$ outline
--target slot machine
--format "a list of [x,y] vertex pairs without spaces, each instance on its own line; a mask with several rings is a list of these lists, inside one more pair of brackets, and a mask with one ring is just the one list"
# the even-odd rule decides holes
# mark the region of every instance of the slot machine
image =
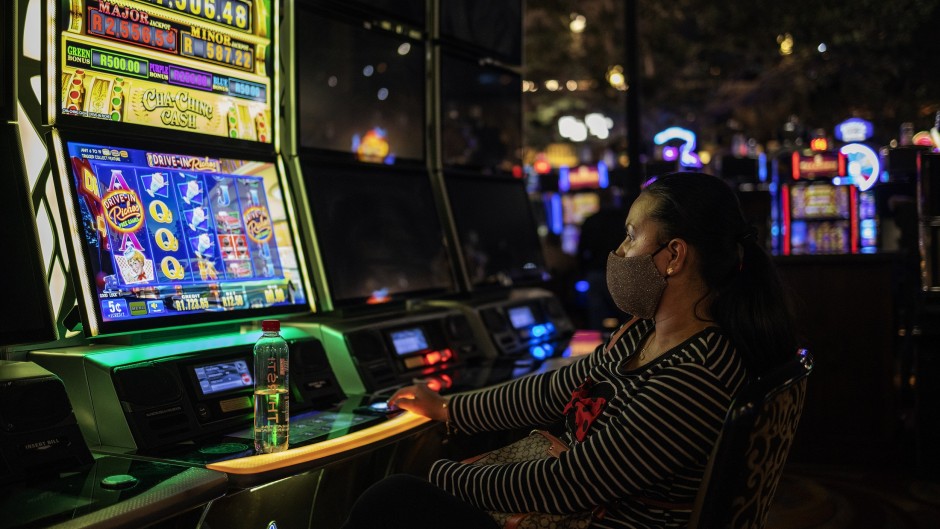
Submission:
[[294,77],[288,81],[288,108],[296,109],[288,124],[295,129],[285,137],[291,171],[311,227],[309,244],[318,248],[312,277],[321,301],[317,315],[295,323],[321,339],[344,391],[386,394],[420,377],[444,392],[478,385],[475,378],[469,381],[461,367],[474,362],[485,354],[464,314],[455,309],[427,306],[422,300],[455,293],[459,289],[427,167],[426,126],[426,35],[422,26],[406,21],[386,24],[360,12],[323,3],[292,5],[296,28],[318,28],[317,33],[292,37]]
[[573,326],[556,295],[540,287],[547,275],[533,213],[524,182],[520,180],[481,176],[450,170],[443,174],[449,206],[456,230],[460,253],[469,282],[470,295],[455,299],[434,301],[437,305],[458,307],[465,312],[478,333],[488,338],[485,342],[487,358],[529,364],[562,354],[574,332]]
[[[326,464],[404,435],[426,420],[410,421],[411,414],[379,415],[359,409],[370,397],[345,394],[337,381],[321,342],[314,334],[286,327],[283,332],[291,347],[291,445],[286,454],[254,455],[252,447],[253,386],[252,351],[261,318],[288,319],[311,314],[317,306],[306,267],[307,260],[278,138],[278,1],[226,0],[212,3],[156,1],[115,4],[109,2],[49,0],[45,10],[50,21],[42,95],[47,132],[45,139],[63,251],[74,290],[75,308],[58,315],[66,339],[29,350],[28,359],[62,379],[85,441],[96,455],[154,461],[222,472],[230,491],[203,519],[220,524],[233,503],[263,504],[225,527],[254,526],[274,519],[291,526],[309,522],[315,485]],[[251,488],[283,478],[278,486]]]
[[480,358],[484,353],[464,315],[456,310],[422,306],[421,300],[432,296],[456,292],[456,282],[444,242],[443,230],[436,211],[427,172],[406,168],[331,166],[324,164],[303,163],[303,173],[321,257],[321,273],[329,293],[330,310],[316,316],[312,323],[324,344],[343,388],[349,392],[386,393],[417,378],[425,379],[444,391],[476,384],[462,379],[459,368]]
[[[547,358],[562,355],[575,329],[556,295],[544,288],[549,278],[538,234],[538,225],[521,171],[522,133],[522,78],[511,66],[521,62],[516,33],[492,31],[522,13],[520,2],[507,2],[484,13],[486,4],[444,3],[439,14],[441,45],[434,50],[440,66],[440,83],[435,92],[441,103],[434,120],[441,135],[441,152],[434,170],[435,182],[462,285],[459,294],[436,298],[431,305],[453,308],[465,313],[484,350],[484,355],[492,364],[536,365]],[[576,189],[578,173],[572,173],[564,182],[576,182],[568,188]],[[605,186],[606,172],[593,174]],[[490,20],[487,24],[468,24],[468,20]],[[581,193],[582,198],[597,198],[592,192]]]
[[774,252],[784,255],[826,254],[847,254],[858,253],[860,249],[860,202],[859,189],[847,175],[847,157],[837,151],[821,150],[808,150],[782,154],[774,159],[773,168],[775,182],[777,186],[775,202]]

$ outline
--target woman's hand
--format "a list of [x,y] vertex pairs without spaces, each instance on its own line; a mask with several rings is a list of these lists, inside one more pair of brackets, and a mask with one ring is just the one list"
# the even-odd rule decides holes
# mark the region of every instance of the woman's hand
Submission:
[[441,396],[436,392],[429,389],[425,383],[418,383],[400,389],[394,393],[388,401],[389,406],[404,409],[438,421],[444,422],[448,420],[447,398]]

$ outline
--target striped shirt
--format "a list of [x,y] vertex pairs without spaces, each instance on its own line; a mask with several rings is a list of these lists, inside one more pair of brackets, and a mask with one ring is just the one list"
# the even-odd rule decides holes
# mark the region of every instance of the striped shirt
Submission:
[[480,392],[453,396],[449,405],[452,423],[463,432],[472,433],[558,424],[573,393],[588,379],[607,396],[606,403],[581,442],[572,442],[571,426],[567,435],[570,449],[557,458],[501,465],[475,466],[448,460],[435,461],[430,471],[430,481],[480,508],[493,511],[565,513],[588,510],[606,504],[606,515],[593,526],[602,528],[686,527],[690,510],[656,508],[632,499],[637,496],[673,503],[693,503],[707,462],[731,402],[746,380],[745,368],[730,340],[716,327],[706,328],[641,368],[630,370],[623,367],[654,328],[650,321],[641,320],[625,331],[609,351],[602,346],[577,362],[548,373],[522,378]]

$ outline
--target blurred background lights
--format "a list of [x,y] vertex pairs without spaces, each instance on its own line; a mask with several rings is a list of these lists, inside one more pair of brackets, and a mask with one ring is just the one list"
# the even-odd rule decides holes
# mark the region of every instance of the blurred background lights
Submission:
[[590,133],[600,139],[607,139],[609,136],[609,131],[613,126],[613,120],[599,113],[590,113],[585,118],[585,123]]
[[583,32],[586,27],[586,20],[585,16],[575,13],[571,13],[571,20],[569,24],[569,27],[572,33],[579,34]]
[[612,87],[622,91],[626,90],[626,82],[622,66],[618,65],[614,65],[609,68],[606,74],[607,81]]
[[777,37],[777,41],[779,45],[779,51],[781,55],[791,55],[793,52],[794,41],[792,35],[788,33],[786,33]]
[[588,130],[585,124],[579,120],[571,116],[564,116],[558,119],[558,129],[561,136],[575,142],[580,142],[587,139]]

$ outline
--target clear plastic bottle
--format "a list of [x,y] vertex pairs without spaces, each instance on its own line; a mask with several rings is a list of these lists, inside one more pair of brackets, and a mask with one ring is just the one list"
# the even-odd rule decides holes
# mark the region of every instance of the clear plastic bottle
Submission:
[[280,324],[278,320],[263,320],[262,325],[263,336],[256,342],[253,349],[255,382],[254,389],[254,444],[256,453],[271,453],[288,449],[289,427],[289,387],[288,383],[289,351],[288,343],[280,334]]

